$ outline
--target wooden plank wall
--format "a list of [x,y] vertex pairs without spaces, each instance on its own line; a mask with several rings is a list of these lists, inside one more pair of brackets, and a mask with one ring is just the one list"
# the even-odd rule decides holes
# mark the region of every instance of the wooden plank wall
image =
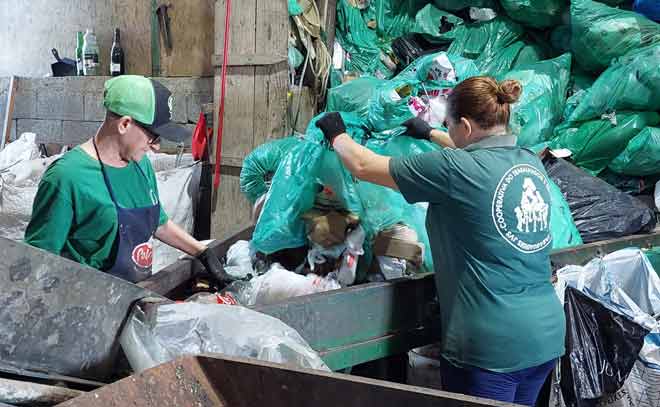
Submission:
[[168,0],[167,4],[171,6],[168,11],[173,49],[169,53],[165,48],[161,34],[159,34],[160,47],[156,50],[152,50],[152,16],[155,11],[151,0],[112,0],[113,25],[119,28],[122,35],[121,39],[125,54],[127,73],[150,76],[153,72],[152,59],[152,51],[158,52],[160,64],[159,76],[171,77],[200,76],[213,76],[212,57],[214,46],[214,0]]
[[[288,13],[285,0],[243,0],[232,2],[232,14],[230,20],[229,66],[227,72],[226,95],[222,147],[222,177],[212,223],[212,237],[219,237],[241,229],[250,222],[251,205],[240,192],[239,177],[243,158],[257,146],[268,140],[282,137],[285,133],[286,113],[286,97],[288,86],[286,57],[288,32]],[[215,6],[215,52],[221,64],[223,54],[226,0],[217,0]],[[215,116],[218,118],[222,69],[219,65],[215,71],[215,87],[214,92]],[[214,120],[215,135],[217,131],[218,120]],[[281,61],[276,63],[268,63],[268,61]],[[265,65],[257,65],[251,60]]]

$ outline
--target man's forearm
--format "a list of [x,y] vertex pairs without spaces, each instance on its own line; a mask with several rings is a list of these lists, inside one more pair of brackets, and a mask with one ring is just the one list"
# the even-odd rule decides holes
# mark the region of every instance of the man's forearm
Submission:
[[154,236],[161,241],[186,253],[192,256],[196,256],[206,249],[206,246],[194,238],[188,233],[169,219],[167,222],[159,227]]

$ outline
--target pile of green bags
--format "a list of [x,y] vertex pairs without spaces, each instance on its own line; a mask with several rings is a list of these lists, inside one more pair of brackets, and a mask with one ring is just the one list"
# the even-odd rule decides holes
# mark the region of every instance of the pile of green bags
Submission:
[[565,54],[557,58],[519,67],[505,75],[502,79],[516,79],[522,84],[523,91],[519,102],[512,106],[510,124],[514,133],[518,134],[518,144],[525,147],[535,145],[551,139],[555,127],[560,121],[564,107],[565,95],[570,76],[571,60],[570,54]]
[[554,26],[560,23],[561,19],[561,14],[565,6],[565,0],[501,0],[500,3],[508,15],[514,20],[519,22],[524,25],[536,28],[546,28]]
[[571,0],[570,13],[571,49],[577,61],[585,70],[599,72],[607,68],[613,60],[635,50],[656,43],[660,40],[660,25],[635,12],[610,7],[597,1],[587,0]]
[[654,175],[660,173],[660,128],[647,127],[631,139],[623,151],[610,163],[609,168],[613,171],[623,174],[633,176],[643,176]]

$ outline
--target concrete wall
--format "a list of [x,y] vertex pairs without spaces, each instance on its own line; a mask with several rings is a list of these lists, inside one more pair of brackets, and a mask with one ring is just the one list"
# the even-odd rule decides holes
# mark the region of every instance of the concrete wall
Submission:
[[[103,86],[108,77],[69,77],[67,78],[18,78],[18,83],[12,122],[12,140],[24,132],[32,132],[37,134],[37,141],[41,143],[77,144],[86,140],[94,135],[105,113],[102,103]],[[213,78],[158,78],[157,80],[173,92],[174,98],[173,116],[175,121],[189,125],[193,128],[199,116],[201,104],[212,102],[213,88]],[[4,116],[9,78],[0,78],[0,126],[4,121]]]
[[14,0],[0,0],[0,68],[0,76],[16,75],[34,77],[43,77],[51,72],[50,64],[55,61],[50,48],[57,48],[61,56],[75,59],[76,32],[89,28],[93,28],[99,40],[101,72],[107,70],[113,30],[112,2],[107,0],[32,0],[28,1]]

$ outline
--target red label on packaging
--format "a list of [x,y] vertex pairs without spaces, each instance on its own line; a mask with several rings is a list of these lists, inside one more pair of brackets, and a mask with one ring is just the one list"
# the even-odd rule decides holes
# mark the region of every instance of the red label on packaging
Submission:
[[216,294],[217,303],[219,304],[230,305],[238,305],[238,301],[233,297],[231,293],[227,293],[223,295],[221,294]]
[[132,259],[134,263],[138,266],[142,268],[148,268],[152,266],[153,256],[153,250],[152,245],[149,241],[136,246],[133,250],[132,255]]

